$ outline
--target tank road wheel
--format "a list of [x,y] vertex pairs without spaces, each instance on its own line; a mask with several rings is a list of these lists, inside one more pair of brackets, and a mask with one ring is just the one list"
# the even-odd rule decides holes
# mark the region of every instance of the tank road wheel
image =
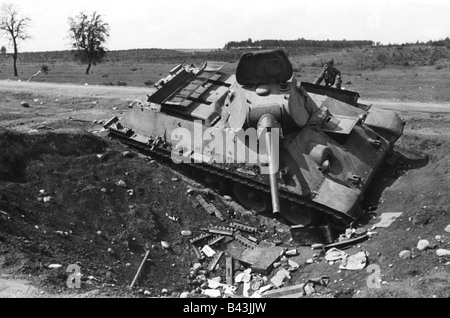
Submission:
[[268,211],[270,204],[267,199],[267,196],[260,192],[242,184],[237,183],[233,185],[233,193],[237,201],[247,209],[251,210],[252,209],[258,213],[264,213]]
[[318,212],[313,209],[306,206],[303,206],[293,202],[287,201],[283,201],[281,207],[281,216],[287,221],[295,225],[312,226],[316,223],[317,217]]

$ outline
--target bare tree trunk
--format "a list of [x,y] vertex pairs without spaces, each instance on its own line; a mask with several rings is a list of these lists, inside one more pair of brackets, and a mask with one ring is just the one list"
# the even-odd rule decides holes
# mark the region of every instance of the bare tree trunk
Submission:
[[86,70],[86,75],[89,75],[89,72],[91,67],[91,63],[89,60],[88,66]]
[[14,47],[13,59],[14,75],[16,77],[18,77],[17,62],[18,53],[17,52],[17,48],[15,45]]

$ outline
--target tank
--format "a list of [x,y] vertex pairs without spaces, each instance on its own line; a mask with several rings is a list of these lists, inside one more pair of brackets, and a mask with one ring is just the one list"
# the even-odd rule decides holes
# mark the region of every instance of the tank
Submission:
[[403,132],[404,123],[395,112],[376,108],[358,102],[359,94],[355,92],[330,88],[296,80],[291,63],[283,50],[269,50],[245,53],[241,56],[234,74],[221,71],[226,63],[209,61],[198,67],[191,65],[178,65],[156,84],[156,90],[142,99],[132,102],[132,109],[121,118],[113,117],[104,126],[112,137],[118,138],[128,145],[153,154],[165,163],[178,167],[189,176],[220,192],[231,196],[244,207],[266,216],[279,218],[290,225],[302,228],[316,228],[323,225],[342,230],[352,224],[361,214],[360,203],[374,175]]

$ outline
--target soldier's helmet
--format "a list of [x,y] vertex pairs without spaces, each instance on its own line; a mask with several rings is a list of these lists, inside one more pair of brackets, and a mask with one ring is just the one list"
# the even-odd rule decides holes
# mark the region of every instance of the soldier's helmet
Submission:
[[329,58],[329,59],[324,60],[324,64],[327,65],[332,65],[334,64],[334,60],[333,58]]

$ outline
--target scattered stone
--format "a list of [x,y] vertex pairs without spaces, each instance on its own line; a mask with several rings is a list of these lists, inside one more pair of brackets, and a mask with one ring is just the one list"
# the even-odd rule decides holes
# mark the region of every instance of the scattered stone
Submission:
[[411,251],[408,250],[404,250],[399,253],[399,257],[402,259],[409,259],[411,256]]
[[348,257],[348,254],[345,252],[336,248],[330,248],[325,254],[325,260],[328,261],[336,261],[344,259]]
[[42,190],[39,190],[39,194],[45,196],[46,195],[46,191],[44,189],[40,189]]
[[294,248],[294,249],[289,250],[285,252],[285,255],[292,256],[298,255],[298,253],[297,249]]
[[202,248],[202,250],[205,254],[208,257],[212,257],[216,253],[210,246],[206,245]]
[[276,275],[271,278],[270,282],[277,288],[283,285],[286,278],[289,279],[291,279],[291,277],[289,273],[286,269],[282,268],[276,273]]
[[307,259],[306,262],[308,264],[312,264],[314,262],[313,259]]
[[165,288],[161,290],[161,293],[164,294],[168,294],[169,291]]
[[288,260],[288,265],[290,266],[289,270],[295,271],[296,270],[299,268],[299,264],[291,260]]
[[180,180],[177,178],[171,178],[171,181],[175,182]]
[[112,254],[114,254],[114,250],[112,248],[108,248],[108,250],[107,251]]
[[56,269],[62,267],[62,265],[58,264],[52,264],[48,265],[48,268],[51,269]]
[[190,294],[189,292],[183,292],[181,293],[179,298],[189,298]]
[[436,235],[435,238],[438,242],[439,241],[442,239],[442,236],[438,235]]
[[231,201],[232,199],[230,196],[226,195],[225,195],[222,197],[226,200]]
[[147,290],[145,290],[144,293],[144,295],[151,295],[151,292]]
[[367,255],[365,251],[362,251],[348,257],[342,261],[342,263],[339,267],[340,269],[351,270],[358,270],[362,269],[366,266],[367,260]]
[[446,231],[444,232],[450,233],[450,224],[446,226],[444,230]]
[[304,286],[304,290],[306,294],[306,295],[310,295],[316,292],[313,286],[313,284],[309,283]]
[[43,202],[46,203],[50,202],[52,199],[52,197],[51,196],[47,196],[43,198]]
[[442,249],[438,249],[436,252],[436,254],[440,257],[445,256],[449,256],[450,254],[450,250]]
[[182,236],[191,236],[192,234],[192,232],[188,230],[182,230],[181,233]]
[[170,244],[169,243],[165,241],[161,241],[161,246],[165,249],[169,249],[170,248]]
[[424,239],[423,239],[418,242],[417,247],[420,251],[422,251],[428,248],[430,243],[428,243],[430,242]]
[[119,180],[116,184],[119,186],[123,187],[127,187],[127,185],[125,181],[121,180]]
[[96,231],[97,235],[100,235],[98,236],[102,235],[102,231],[97,231],[97,233]]

